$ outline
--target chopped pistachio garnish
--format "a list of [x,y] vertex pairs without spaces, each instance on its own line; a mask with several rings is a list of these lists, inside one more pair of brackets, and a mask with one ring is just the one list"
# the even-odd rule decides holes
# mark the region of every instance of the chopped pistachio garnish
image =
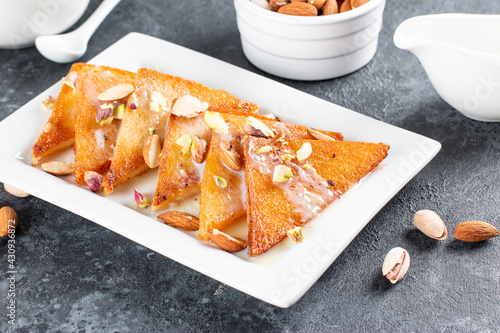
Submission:
[[291,168],[288,167],[284,165],[279,165],[274,168],[273,177],[272,181],[278,183],[280,183],[288,181],[293,175]]
[[113,110],[113,118],[122,119],[125,111],[125,105],[123,104],[121,104]]
[[150,206],[150,202],[144,195],[137,191],[138,190],[134,188],[134,194],[136,203],[139,208],[145,209]]
[[192,143],[193,139],[191,135],[189,134],[185,134],[176,140],[176,144],[180,146],[183,153],[183,155],[187,155],[190,150]]
[[305,164],[301,167],[305,170],[307,170],[311,168],[310,164],[307,163]]
[[49,96],[49,98],[43,100],[42,103],[45,109],[50,110],[54,107],[55,103],[55,99],[51,96]]
[[148,131],[150,135],[154,135],[156,132],[156,127],[151,127],[147,129],[149,130]]
[[204,115],[205,121],[209,127],[222,134],[228,134],[228,128],[227,124],[221,115],[217,112],[205,111]]
[[302,145],[302,146],[297,152],[297,158],[299,162],[301,162],[308,158],[311,155],[312,151],[312,147],[310,143],[308,142],[307,142]]
[[62,78],[61,80],[63,83],[63,84],[67,85],[73,89],[76,89],[77,83],[77,77],[78,79],[77,73],[72,71],[73,72],[68,73],[68,75],[67,76]]
[[222,189],[227,187],[228,185],[228,183],[226,179],[225,178],[214,175],[213,177],[215,182],[218,187]]
[[283,154],[279,156],[281,160],[289,162],[293,160],[292,159],[295,157],[293,155],[289,154]]
[[304,237],[303,232],[301,227],[294,227],[296,228],[287,231],[287,234],[290,239],[295,243],[297,244],[303,241]]

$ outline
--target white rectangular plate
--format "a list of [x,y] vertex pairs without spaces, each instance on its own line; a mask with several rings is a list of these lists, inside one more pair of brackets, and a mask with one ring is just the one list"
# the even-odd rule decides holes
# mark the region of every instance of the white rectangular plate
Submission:
[[380,209],[437,154],[441,146],[438,142],[362,115],[221,61],[165,41],[137,33],[131,33],[114,44],[89,62],[133,71],[145,67],[195,80],[213,88],[223,89],[244,100],[259,104],[265,113],[272,113],[284,120],[315,128],[342,132],[346,140],[390,143],[389,154],[382,164],[358,185],[332,204],[305,228],[305,241],[293,247],[289,239],[254,260],[244,254],[236,255],[227,253],[198,240],[196,234],[184,232],[161,223],[149,211],[143,211],[135,206],[132,189],[136,187],[151,198],[156,184],[156,176],[154,171],[133,181],[106,198],[75,185],[70,177],[58,178],[31,166],[31,149],[50,114],[41,108],[41,101],[49,95],[56,96],[62,85],[58,82],[0,123],[0,181],[11,185],[99,224],[163,255],[248,294],[279,307],[288,307],[295,303],[315,282]]

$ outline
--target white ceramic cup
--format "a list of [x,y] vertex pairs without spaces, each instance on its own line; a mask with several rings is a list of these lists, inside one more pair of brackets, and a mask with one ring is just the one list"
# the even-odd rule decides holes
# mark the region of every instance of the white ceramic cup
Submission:
[[36,37],[43,35],[56,34],[62,32],[72,26],[83,14],[88,6],[89,0],[0,0],[0,48],[8,48],[12,49],[32,46]]
[[379,32],[381,28],[385,0],[371,0],[362,6],[346,12],[332,15],[312,17],[304,17],[281,14],[264,9],[247,0],[234,0],[237,17],[237,22],[245,55],[254,65],[267,72],[281,77],[300,80],[318,80],[334,78],[348,74],[357,70],[366,65],[373,57],[377,49]]

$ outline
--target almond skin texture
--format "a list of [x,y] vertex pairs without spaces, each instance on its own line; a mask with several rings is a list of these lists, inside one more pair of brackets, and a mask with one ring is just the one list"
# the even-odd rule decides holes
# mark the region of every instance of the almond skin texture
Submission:
[[319,10],[325,5],[326,1],[327,0],[308,0],[307,2],[313,5]]
[[370,0],[350,0],[352,8],[356,8],[359,7],[364,4],[368,2]]
[[349,0],[345,0],[340,7],[339,11],[340,13],[348,11],[352,9],[351,1]]
[[278,11],[279,8],[286,4],[290,2],[290,0],[270,0],[269,3],[270,7],[272,11]]
[[336,14],[340,11],[339,10],[338,4],[336,0],[327,0],[323,8],[322,14],[325,15],[331,15]]
[[318,15],[318,11],[316,7],[315,6],[308,3],[302,2],[293,2],[295,3],[290,3],[281,7],[278,9],[278,13],[290,15],[301,16],[316,16]]
[[180,228],[184,230],[190,231],[194,231],[199,230],[199,219],[192,215],[184,212],[172,211],[168,211],[159,215],[158,218],[162,220],[165,224]]
[[0,237],[4,237],[8,235],[10,229],[16,228],[18,223],[18,218],[16,213],[12,208],[5,206],[0,209]]
[[463,222],[456,226],[454,233],[456,239],[467,242],[479,242],[498,236],[500,233],[494,226],[486,222],[478,221],[466,221],[468,222]]
[[228,252],[237,252],[242,250],[247,247],[247,242],[238,238],[233,237],[218,230],[211,228],[207,230],[209,238],[217,245],[224,250]]

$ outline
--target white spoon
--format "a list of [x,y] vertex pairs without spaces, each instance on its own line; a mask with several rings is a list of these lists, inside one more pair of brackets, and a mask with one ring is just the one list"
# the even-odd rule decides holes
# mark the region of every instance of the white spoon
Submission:
[[87,49],[87,45],[90,38],[98,27],[111,11],[121,0],[104,0],[91,16],[77,29],[69,33],[58,35],[52,35],[40,36],[35,39],[35,44],[38,50],[43,56],[52,61],[59,63],[66,63],[73,62],[83,56]]

